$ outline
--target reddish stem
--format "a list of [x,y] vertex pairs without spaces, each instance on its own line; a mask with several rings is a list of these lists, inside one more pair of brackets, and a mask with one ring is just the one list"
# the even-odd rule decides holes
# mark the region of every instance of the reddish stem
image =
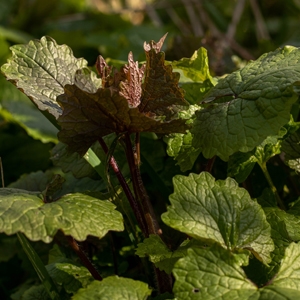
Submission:
[[[134,213],[138,223],[144,235],[144,236],[148,237],[149,235],[146,224],[146,222],[143,216],[141,207],[140,206],[137,202],[132,193],[125,179],[120,171],[120,170],[116,161],[113,156],[109,159],[109,163],[117,177],[129,202]],[[99,138],[98,140],[105,154],[108,154],[108,148],[105,142],[102,138]]]
[[212,173],[212,169],[216,158],[216,156],[215,156],[210,159],[208,161],[205,168],[205,171],[210,173],[210,174]]
[[133,184],[133,187],[136,198],[142,206],[142,208],[146,221],[148,232],[150,234],[157,234],[161,235],[163,233],[159,227],[158,222],[154,213],[153,208],[148,195],[145,189],[141,176],[138,163],[139,159],[137,155],[133,150],[131,141],[129,133],[125,133],[126,154],[130,170]]
[[84,265],[90,272],[94,278],[96,280],[97,280],[101,281],[102,279],[101,275],[99,273],[86,254],[81,248],[78,244],[76,240],[72,237],[70,236],[66,236],[66,238],[69,243],[69,244],[78,256]]

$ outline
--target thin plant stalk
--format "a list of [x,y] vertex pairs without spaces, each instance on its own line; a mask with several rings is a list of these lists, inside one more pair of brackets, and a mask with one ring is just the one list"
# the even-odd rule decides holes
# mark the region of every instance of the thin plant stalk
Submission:
[[78,256],[84,265],[89,271],[95,280],[97,280],[101,281],[102,279],[102,277],[87,255],[80,246],[74,238],[70,236],[68,236],[66,237],[69,244],[74,251]]
[[273,182],[267,169],[266,162],[262,162],[264,163],[259,163],[260,168],[261,168],[266,179],[275,198],[279,207],[283,210],[286,210],[285,206],[282,200],[279,195],[275,186],[273,183]]
[[134,192],[136,197],[142,206],[149,234],[156,234],[160,235],[163,233],[159,227],[158,222],[148,195],[144,186],[141,176],[138,163],[140,161],[137,158],[136,152],[133,149],[129,133],[125,133],[125,138],[126,154],[129,166],[132,179]]
[[[143,216],[141,208],[134,197],[125,179],[120,171],[117,163],[113,156],[109,159],[109,162],[120,183],[127,198],[132,208],[138,223],[143,233],[146,238],[149,234],[147,228],[145,219]],[[98,140],[103,150],[107,155],[108,153],[108,148],[105,142],[102,138],[99,138]]]

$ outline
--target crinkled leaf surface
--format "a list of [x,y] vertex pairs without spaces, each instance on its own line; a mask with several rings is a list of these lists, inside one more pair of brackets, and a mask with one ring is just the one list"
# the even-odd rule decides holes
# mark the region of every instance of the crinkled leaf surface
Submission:
[[57,96],[64,93],[63,87],[67,84],[73,84],[75,73],[77,70],[87,66],[87,61],[75,58],[71,49],[65,45],[58,45],[51,37],[43,37],[39,40],[30,41],[27,45],[16,45],[11,47],[12,53],[12,57],[7,64],[3,65],[1,69],[9,81],[13,82],[16,86],[26,94],[38,107],[41,111],[48,110],[56,119],[61,113],[61,109],[55,100]]
[[104,300],[108,299],[121,300],[145,300],[151,293],[151,291],[146,283],[128,278],[124,278],[116,276],[112,276],[105,278],[101,281],[95,281],[89,285],[86,289],[80,289],[78,293],[74,295],[72,299],[77,300]]
[[138,244],[136,251],[136,255],[140,257],[148,257],[151,262],[155,263],[155,266],[169,274],[170,274],[172,270],[175,263],[179,258],[184,256],[184,252],[179,249],[173,252],[168,248],[158,235],[150,235],[150,237],[145,239],[142,243]]
[[236,257],[226,250],[215,245],[209,249],[189,249],[186,257],[180,259],[175,265],[173,272],[176,280],[174,285],[173,292],[178,299],[236,299],[267,300],[271,299],[278,300],[291,300],[300,298],[300,244],[291,243],[286,250],[278,273],[269,284],[264,287],[259,289],[247,278]]
[[53,171],[49,170],[45,172],[40,171],[27,174],[25,174],[16,181],[7,187],[12,188],[22,189],[27,191],[38,192],[42,192],[53,199],[56,199],[64,195],[71,193],[84,193],[90,191],[97,192],[105,190],[106,186],[104,182],[97,180],[93,180],[87,177],[82,178],[78,179],[74,177],[71,173],[66,174],[65,173],[63,177],[65,180],[61,187],[50,196],[49,193],[49,184],[53,178],[56,175]]
[[101,137],[115,132],[119,133],[127,131],[132,132],[153,132],[160,133],[183,132],[188,128],[185,124],[185,120],[177,119],[165,122],[151,118],[140,112],[138,108],[130,108],[126,99],[117,93],[112,93],[110,89],[98,89],[96,93],[91,93],[81,90],[77,85],[66,85],[64,94],[58,97],[58,101],[63,108],[63,114],[59,117],[58,121],[62,129],[58,134],[59,140],[68,145],[71,150],[83,155],[91,145]]
[[241,152],[237,152],[229,157],[228,166],[228,176],[233,177],[240,183],[247,179],[253,168],[255,163],[264,164],[272,157],[281,152],[281,142],[280,138],[284,135],[285,131],[282,129],[282,134],[277,136],[270,136],[265,139],[261,144],[251,151],[245,153]]
[[[269,207],[264,209],[267,219],[267,220],[271,227],[271,236],[274,242],[275,249],[271,254],[272,261],[270,263],[268,268],[264,268],[265,273],[266,271],[267,280],[271,280],[273,276],[277,273],[281,264],[281,261],[285,253],[285,250],[289,245],[292,241],[290,234],[288,231],[288,227],[290,228],[291,225],[295,225],[294,221],[287,225],[289,221],[288,217],[283,217],[288,214],[284,212],[280,213],[281,210],[278,208]],[[257,277],[257,272],[261,273],[259,272],[257,268],[254,272]]]
[[47,243],[51,242],[54,236],[58,230],[62,230],[64,234],[73,236],[76,240],[81,241],[85,240],[88,235],[95,236],[101,238],[110,230],[123,231],[123,219],[121,214],[115,210],[115,206],[111,203],[107,201],[103,201],[83,194],[78,193],[65,195],[55,202],[45,204],[39,193],[15,189],[4,188],[0,190],[0,231],[9,235],[19,232],[23,232],[30,240],[34,241],[41,240]]
[[282,142],[282,151],[285,152],[285,161],[287,165],[291,168],[297,170],[295,171],[300,172],[300,133],[299,129],[298,131],[294,133]]
[[168,121],[176,112],[180,111],[180,106],[187,106],[188,102],[185,101],[183,91],[178,84],[180,76],[179,73],[173,72],[171,65],[165,65],[165,53],[160,51],[166,36],[166,35],[157,42],[152,41],[149,43],[144,43],[144,48],[146,56],[146,61],[145,78],[142,87],[142,94],[141,103],[139,107],[140,111],[145,113],[150,112],[160,116],[165,116]]
[[208,104],[206,108],[196,113],[198,114],[192,132],[195,135],[194,140],[194,146],[201,148],[205,157],[210,158],[215,155],[219,156],[224,160],[228,160],[229,156],[238,151],[247,152],[257,146],[268,136],[277,134],[281,126],[289,122],[290,115],[290,111],[293,104],[298,98],[292,86],[299,79],[300,69],[300,49],[291,46],[287,46],[261,56],[258,60],[251,62],[241,69],[220,80],[216,86],[212,88],[203,101]]
[[234,177],[237,182],[240,183],[246,180],[247,178],[250,174],[254,167],[257,162],[257,158],[254,155],[255,150],[245,153],[241,152],[237,152],[229,157],[228,164],[227,172],[227,176],[232,177]]
[[162,214],[162,221],[171,227],[187,234],[197,239],[202,239],[218,243],[233,250],[236,248],[246,248],[252,251],[256,257],[266,263],[270,262],[270,253],[274,248],[273,242],[270,235],[270,227],[266,220],[263,210],[256,202],[251,199],[247,191],[243,188],[239,188],[237,183],[232,179],[220,180],[216,181],[209,173],[203,172],[198,175],[193,173],[188,176],[176,176],[173,178],[174,192],[170,197],[171,205],[166,213]]
[[272,210],[272,214],[277,216],[277,218],[285,223],[287,232],[288,232],[290,239],[294,241],[299,241],[300,239],[300,216],[298,215],[290,214],[289,211],[284,211],[276,207],[275,208],[270,208],[264,210],[268,210],[269,214]]
[[[167,154],[175,159],[180,167],[181,171],[184,172],[192,168],[197,158],[201,152],[200,148],[195,148],[192,144],[193,136],[189,130],[185,134],[177,133],[171,134],[165,138],[165,140],[168,146],[167,149]],[[188,110],[183,111],[179,114],[181,118],[190,120],[187,122],[190,122],[194,115],[195,111],[199,110],[201,108],[197,105],[190,105]]]
[[259,299],[267,300],[268,299],[298,299],[300,296],[300,244],[291,243],[287,248],[278,273],[275,277],[271,284],[267,286],[261,290],[261,295]]
[[88,286],[93,280],[93,278],[89,271],[83,266],[77,266],[69,262],[65,262],[61,263],[55,263],[47,265],[46,268],[50,275],[56,283],[63,286],[67,293],[74,293],[80,288]]
[[268,266],[262,264],[257,260],[252,258],[249,262],[249,265],[244,269],[249,279],[256,283],[260,287],[264,286],[267,282],[271,281],[276,274],[277,274],[281,264],[281,262],[285,254],[285,251],[292,241],[292,240],[288,232],[285,220],[283,220],[282,215],[278,213],[279,209],[274,207],[266,207],[264,209],[267,219],[267,220],[271,227],[271,236],[274,242],[275,249],[271,254],[271,261]]
[[255,285],[248,280],[244,272],[240,266],[240,261],[229,251],[215,244],[215,245],[208,249],[189,249],[186,257],[180,259],[175,265],[173,272],[175,279],[173,290],[176,299],[215,299],[233,299],[231,300],[249,299],[258,293]]
[[173,134],[169,136],[165,139],[167,143],[168,146],[167,151],[168,155],[174,157],[174,158],[177,162],[176,164],[180,166],[181,171],[184,172],[191,169],[193,166],[196,160],[201,152],[201,150],[192,146],[192,142],[193,138],[191,132],[189,132],[185,134],[178,134],[180,133]]

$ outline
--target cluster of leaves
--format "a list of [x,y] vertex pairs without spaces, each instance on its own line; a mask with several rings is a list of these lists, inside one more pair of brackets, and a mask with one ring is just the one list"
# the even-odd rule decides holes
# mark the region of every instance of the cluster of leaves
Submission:
[[[140,67],[129,52],[127,64],[117,72],[100,56],[96,64],[98,75],[88,68],[86,60],[75,58],[70,48],[65,45],[58,45],[52,38],[44,37],[12,48],[12,57],[1,69],[5,76],[27,95],[38,108],[57,127],[59,143],[52,149],[53,161],[57,169],[27,175],[8,187],[0,189],[0,231],[8,236],[16,233],[44,285],[32,285],[24,294],[25,299],[39,295],[55,299],[63,297],[77,299],[147,299],[225,299],[297,299],[300,295],[299,257],[300,221],[298,178],[300,156],[299,141],[299,99],[300,49],[288,46],[266,54],[237,71],[222,78],[214,78],[210,75],[206,50],[201,48],[191,57],[167,63],[161,50],[165,37],[158,41],[143,44],[147,62]],[[152,200],[156,195],[161,203],[152,202],[157,214],[161,215],[163,235],[145,231],[139,220],[132,200],[124,187],[134,192],[136,197],[140,196],[131,171],[132,185],[128,182],[133,160],[122,154],[123,136],[141,135],[141,170]],[[49,243],[55,240],[57,244],[51,244],[46,267],[27,240]],[[119,164],[117,179],[120,171],[125,178],[121,189],[114,176],[108,176],[108,166],[115,158]],[[100,255],[111,239],[114,257],[103,262]],[[149,261],[155,266],[156,281],[149,276],[142,279]],[[66,240],[85,263],[83,267],[67,250]],[[285,173],[286,178],[277,184],[272,167]],[[163,280],[170,279],[171,273],[175,279],[171,290],[163,287]],[[160,136],[164,138],[167,155],[174,159],[166,159]],[[94,264],[100,269],[101,278],[92,272]],[[134,148],[135,160],[139,162],[139,150]],[[174,191],[169,197],[170,179]],[[134,266],[128,264],[129,258],[134,260]],[[143,259],[137,263],[137,256]]]

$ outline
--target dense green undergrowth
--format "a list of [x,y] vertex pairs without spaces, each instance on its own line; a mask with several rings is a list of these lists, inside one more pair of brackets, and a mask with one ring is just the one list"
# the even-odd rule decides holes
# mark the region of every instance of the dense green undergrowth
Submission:
[[296,299],[300,296],[300,211],[299,198],[300,144],[299,102],[300,48],[289,46],[280,48],[246,64],[243,68],[220,78],[212,77],[209,71],[207,53],[204,48],[197,49],[191,58],[184,58],[178,61],[166,61],[162,49],[164,38],[144,44],[145,62],[137,63],[130,51],[127,63],[120,69],[116,69],[99,56],[95,68],[88,68],[86,60],[75,58],[67,45],[58,45],[50,36],[12,47],[12,57],[1,69],[8,80],[29,97],[42,113],[33,125],[25,117],[17,119],[29,135],[51,145],[52,166],[46,170],[28,174],[6,187],[0,189],[0,231],[8,236],[2,240],[17,253],[15,233],[41,281],[28,280],[12,295],[13,299],[41,298],[46,299],[193,299]]

